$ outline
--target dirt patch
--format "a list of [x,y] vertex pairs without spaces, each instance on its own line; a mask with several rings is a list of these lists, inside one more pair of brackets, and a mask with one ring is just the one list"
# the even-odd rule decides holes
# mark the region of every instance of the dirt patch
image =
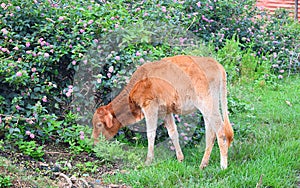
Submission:
[[16,151],[9,150],[0,151],[0,156],[4,157],[4,162],[0,166],[0,174],[11,177],[12,187],[42,187],[46,186],[67,188],[86,187],[105,187],[126,188],[131,186],[124,185],[104,184],[102,180],[102,176],[107,174],[112,175],[117,171],[121,171],[122,163],[106,163],[95,156],[95,155],[86,153],[74,154],[68,151],[65,145],[51,145],[45,145],[44,149],[45,153],[43,160],[39,161]]

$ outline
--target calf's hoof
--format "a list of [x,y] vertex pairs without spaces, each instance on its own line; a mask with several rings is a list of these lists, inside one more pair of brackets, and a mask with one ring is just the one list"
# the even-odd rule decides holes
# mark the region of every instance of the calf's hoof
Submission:
[[147,158],[145,162],[145,165],[148,166],[152,163],[152,159],[151,158]]
[[180,163],[181,162],[184,160],[184,155],[183,154],[179,154],[178,156],[177,154],[177,159]]
[[202,170],[206,167],[207,167],[208,163],[206,162],[202,162],[200,166],[201,171]]
[[223,170],[227,169],[227,165],[221,165],[221,169]]

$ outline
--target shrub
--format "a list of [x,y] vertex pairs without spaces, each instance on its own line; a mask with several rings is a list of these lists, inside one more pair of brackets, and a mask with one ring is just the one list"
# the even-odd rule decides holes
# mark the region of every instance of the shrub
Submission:
[[269,60],[272,63],[270,67],[271,71],[276,74],[282,75],[284,72],[295,73],[299,72],[299,64],[300,60],[298,59],[300,52],[300,24],[294,21],[288,16],[288,12],[283,9],[279,9],[273,17],[263,14],[261,14],[262,18],[257,20],[260,26],[260,29],[256,31],[252,37],[253,44],[253,48],[257,54],[264,58]]
[[[0,43],[0,77],[1,87],[0,98],[1,104],[0,111],[1,127],[0,134],[1,138],[5,137],[12,141],[26,138],[24,136],[26,131],[30,131],[35,137],[43,142],[46,141],[59,139],[60,135],[57,131],[73,125],[63,118],[70,109],[69,104],[71,100],[72,80],[79,63],[88,46],[93,43],[92,39],[99,34],[99,23],[95,22],[96,15],[90,14],[91,2],[76,2],[62,1],[57,4],[51,1],[39,2],[6,0],[1,3],[0,14],[0,26],[1,30],[0,34],[1,38]],[[99,4],[94,4],[93,9],[95,13],[101,8]]]
[[43,149],[43,146],[37,146],[35,141],[31,141],[27,142],[20,141],[18,142],[17,143],[17,144],[19,148],[19,150],[23,152],[25,154],[34,158],[35,159],[41,159],[44,155],[44,153],[42,149]]
[[11,187],[13,185],[12,182],[12,181],[10,176],[0,174],[0,187],[5,187],[3,188],[7,187]]

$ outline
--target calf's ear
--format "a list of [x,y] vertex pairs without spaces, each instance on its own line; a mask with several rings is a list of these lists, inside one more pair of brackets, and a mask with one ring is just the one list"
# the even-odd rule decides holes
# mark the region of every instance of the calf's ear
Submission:
[[106,115],[105,114],[104,120],[107,127],[110,128],[113,126],[113,121],[112,123],[113,117],[110,113]]

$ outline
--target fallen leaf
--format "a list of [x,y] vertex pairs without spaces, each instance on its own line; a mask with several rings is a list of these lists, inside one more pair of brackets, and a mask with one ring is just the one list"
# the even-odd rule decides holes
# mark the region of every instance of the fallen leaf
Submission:
[[292,105],[290,101],[287,100],[285,101],[287,105],[291,107]]

